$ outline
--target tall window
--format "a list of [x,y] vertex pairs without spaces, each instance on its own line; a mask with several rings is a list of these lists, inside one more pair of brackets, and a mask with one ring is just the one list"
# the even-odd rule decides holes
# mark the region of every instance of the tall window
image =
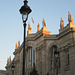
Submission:
[[26,63],[28,69],[30,64],[32,67],[33,65],[33,48],[32,47],[28,47],[27,49],[26,56]]
[[36,63],[36,50],[32,50],[34,49],[32,47],[28,47],[27,49],[26,58],[26,64],[28,69],[30,64],[31,67],[33,67],[33,63],[37,64]]
[[65,56],[66,60],[65,58],[66,63],[66,67],[68,67],[70,63],[69,54],[69,50],[68,50],[65,52],[66,56],[65,54],[66,58]]

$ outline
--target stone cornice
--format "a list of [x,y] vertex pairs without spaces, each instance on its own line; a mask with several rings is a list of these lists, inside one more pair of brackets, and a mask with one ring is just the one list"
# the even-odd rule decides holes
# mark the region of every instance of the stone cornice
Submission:
[[44,49],[45,45],[46,44],[41,44],[40,46],[36,47],[36,51],[41,50],[42,50],[43,47]]
[[33,41],[37,39],[42,36],[43,36],[42,30],[41,30],[37,32],[36,33],[27,35],[27,40],[30,40],[28,41],[32,40]]
[[57,38],[57,36],[58,34],[54,35],[50,35],[44,36],[44,39],[47,40],[56,40]]
[[27,40],[34,40],[32,41],[36,40],[42,36],[46,36],[50,34],[50,32],[48,31],[43,30],[43,27],[41,30],[35,33],[27,35]]
[[71,30],[68,30],[64,31],[64,32],[59,34],[57,38],[58,38],[58,39],[62,37],[70,32],[71,32]]
[[[41,37],[43,37],[43,41],[46,40],[57,40],[69,33],[71,32],[75,32],[75,30],[72,29],[74,28],[70,28],[69,25],[69,23],[67,26],[63,28],[59,34],[51,35],[47,35],[43,36],[43,28],[39,31],[33,34],[28,34],[26,38],[26,45],[27,47],[27,42],[30,41],[35,41]],[[13,52],[14,55],[22,50],[23,46],[23,42],[22,45],[16,49],[15,50],[14,54]]]
[[64,46],[59,48],[60,52],[63,51],[67,50],[71,47],[75,46],[75,41],[73,45],[73,43],[70,43]]
[[71,32],[75,32],[73,29],[68,29],[66,30],[62,33],[54,35],[49,35],[45,36],[45,39],[53,40],[57,40],[58,39]]
[[64,29],[59,29],[59,34],[58,38],[59,38],[70,32],[75,32],[75,27],[71,27],[72,24],[75,24],[73,23],[68,23],[70,24],[66,24],[68,25],[63,28]]
[[57,40],[58,39],[71,32],[75,32],[75,30],[72,29],[74,28],[68,28],[66,25],[67,28],[62,31],[61,33],[53,35],[48,35],[44,36],[45,40],[47,39],[48,40]]

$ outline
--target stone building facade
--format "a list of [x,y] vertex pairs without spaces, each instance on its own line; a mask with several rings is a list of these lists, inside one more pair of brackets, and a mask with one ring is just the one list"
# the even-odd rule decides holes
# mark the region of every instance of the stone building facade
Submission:
[[[28,29],[28,33],[26,39],[26,46],[25,44],[26,48],[25,61],[25,69],[26,75],[30,75],[30,71],[31,72],[33,68],[33,64],[35,63],[35,66],[39,75],[48,75],[46,74],[52,75],[56,75],[57,71],[56,73],[57,70],[54,52],[57,51],[59,51],[58,64],[58,75],[75,75],[75,65],[74,67],[75,63],[75,29],[73,21],[73,18],[70,12],[69,11],[68,18],[69,23],[64,27],[64,21],[61,17],[60,25],[59,34],[51,35],[50,34],[51,32],[47,30],[46,24],[44,18],[43,19],[43,26],[40,30],[40,25],[38,22],[37,31],[37,32],[33,34],[32,31],[32,29],[30,23],[29,24]],[[16,44],[16,48],[14,52],[13,53],[15,57],[14,58],[12,62],[11,59],[9,59],[7,64],[6,67],[8,75],[12,75],[12,73],[11,66],[14,61],[15,68],[14,71],[14,75],[22,75],[22,64],[23,52],[22,54],[23,48],[23,42],[21,46],[20,44],[20,40],[17,45],[17,42]]]
[[0,70],[0,75],[6,75],[6,71],[4,70]]

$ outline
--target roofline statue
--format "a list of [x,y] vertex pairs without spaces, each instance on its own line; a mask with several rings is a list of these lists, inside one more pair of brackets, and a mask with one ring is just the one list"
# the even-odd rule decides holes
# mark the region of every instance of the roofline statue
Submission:
[[64,21],[61,17],[60,26],[60,28],[63,29],[64,27]]
[[70,12],[68,12],[68,19],[69,23],[72,22],[73,24],[73,18]]
[[43,17],[43,28],[45,26],[46,27],[45,19]]

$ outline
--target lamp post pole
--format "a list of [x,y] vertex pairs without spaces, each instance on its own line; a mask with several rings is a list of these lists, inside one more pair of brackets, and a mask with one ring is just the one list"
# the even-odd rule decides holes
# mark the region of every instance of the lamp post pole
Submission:
[[22,75],[25,75],[25,42],[26,30],[26,22],[22,25],[24,25],[24,40],[23,44],[24,42],[23,49],[23,64],[22,71]]
[[28,16],[31,12],[32,11],[28,5],[27,6],[28,1],[26,0],[24,1],[24,5],[20,8],[22,9],[19,10],[22,15],[22,19],[24,24],[23,23],[24,27],[24,36],[23,49],[23,62],[22,71],[22,75],[25,75],[25,42],[26,30],[26,22],[28,18]]

